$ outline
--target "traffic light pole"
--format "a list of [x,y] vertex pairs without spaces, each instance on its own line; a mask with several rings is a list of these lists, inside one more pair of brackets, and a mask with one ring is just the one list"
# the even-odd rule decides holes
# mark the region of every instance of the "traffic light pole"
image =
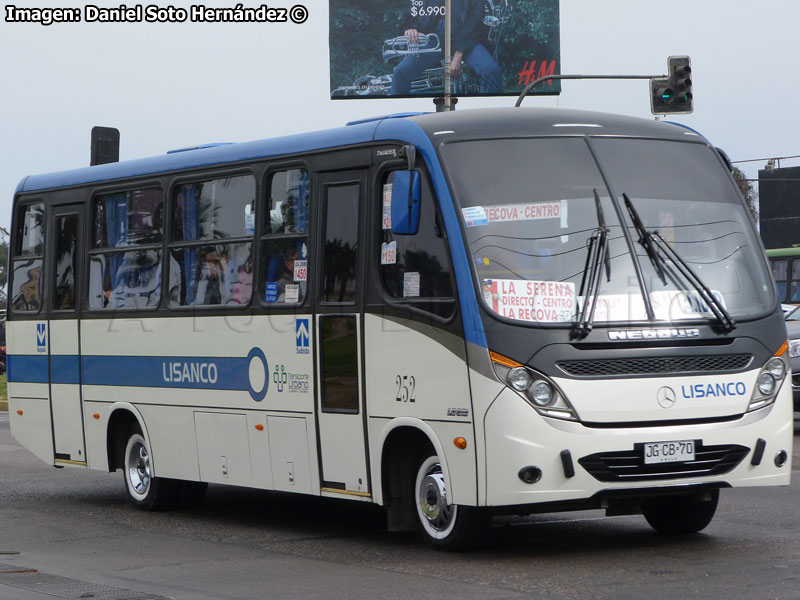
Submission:
[[545,81],[554,80],[573,80],[584,79],[607,80],[634,80],[651,79],[665,77],[667,75],[589,75],[572,74],[568,75],[547,75],[538,78],[526,86],[521,92],[514,107],[520,107],[523,100],[534,87]]

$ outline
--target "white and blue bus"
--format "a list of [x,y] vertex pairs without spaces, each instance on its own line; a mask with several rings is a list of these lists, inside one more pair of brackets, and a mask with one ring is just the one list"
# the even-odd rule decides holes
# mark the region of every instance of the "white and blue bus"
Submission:
[[763,249],[733,180],[718,152],[698,133],[677,125],[579,111],[512,108],[391,116],[355,122],[339,129],[256,142],[198,147],[149,158],[25,178],[15,193],[12,226],[8,331],[10,418],[13,437],[50,465],[123,472],[128,496],[137,507],[150,510],[197,505],[209,482],[354,500],[386,506],[391,529],[418,527],[427,543],[446,550],[470,546],[492,515],[594,509],[617,515],[641,512],[655,530],[680,533],[699,532],[713,519],[721,488],[789,485],[793,427],[785,329]]

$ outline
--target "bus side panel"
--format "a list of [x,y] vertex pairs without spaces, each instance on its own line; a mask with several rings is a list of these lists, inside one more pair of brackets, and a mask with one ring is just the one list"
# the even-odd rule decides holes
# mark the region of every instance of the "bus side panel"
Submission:
[[223,317],[195,316],[149,319],[86,319],[81,322],[88,451],[95,469],[105,467],[105,440],[109,409],[115,402],[130,403],[141,413],[151,447],[155,474],[161,477],[205,481],[308,493],[320,487],[316,464],[308,459],[317,455],[313,419],[313,373],[311,352],[297,340],[297,321],[310,322],[310,316],[280,314],[267,316],[227,315]]
[[53,433],[50,400],[48,355],[48,334],[46,321],[8,321],[7,329],[8,357],[7,355],[8,379],[9,412],[11,434],[18,442],[48,464],[54,464]]
[[487,503],[487,466],[486,462],[487,444],[485,415],[497,397],[507,386],[499,382],[492,368],[487,349],[473,344],[468,344],[470,367],[469,373],[475,416],[474,424],[475,428],[477,464],[477,477],[479,494],[478,504],[484,507]]
[[[475,505],[477,501],[475,451],[472,406],[469,387],[464,340],[460,337],[436,327],[412,321],[365,314],[365,361],[366,371],[367,409],[369,417],[388,418],[412,418],[424,421],[433,429],[442,446],[451,478],[449,493],[455,503]],[[383,435],[384,423],[370,420],[370,430],[371,450],[373,488],[379,486]],[[455,447],[453,441],[457,436],[467,439],[467,448],[462,450]],[[418,450],[409,448],[409,460]]]
[[39,458],[50,465],[54,464],[54,454],[51,421],[50,404],[48,398],[28,398],[19,397],[18,392],[12,391],[12,387],[18,389],[24,385],[25,393],[30,394],[31,384],[15,384],[9,386],[9,401],[10,429],[12,437]]

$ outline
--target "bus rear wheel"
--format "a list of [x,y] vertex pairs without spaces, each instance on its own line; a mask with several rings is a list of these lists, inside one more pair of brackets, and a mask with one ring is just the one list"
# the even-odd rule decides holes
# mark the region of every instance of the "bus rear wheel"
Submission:
[[124,466],[123,475],[129,499],[136,508],[149,511],[169,509],[174,507],[180,502],[181,488],[180,481],[154,477],[152,470],[151,452],[142,434],[138,431],[134,431],[129,437],[124,454]]
[[435,455],[430,455],[422,460],[417,471],[414,488],[414,500],[419,529],[424,540],[428,545],[436,549],[451,551],[467,550],[475,546],[481,535],[488,525],[488,514],[474,507],[452,504],[448,503],[448,497],[440,459]]
[[649,500],[642,505],[642,513],[649,524],[658,532],[669,534],[690,534],[699,532],[709,525],[713,518],[717,508],[719,496],[719,489],[714,489],[708,493],[689,496],[660,496]]

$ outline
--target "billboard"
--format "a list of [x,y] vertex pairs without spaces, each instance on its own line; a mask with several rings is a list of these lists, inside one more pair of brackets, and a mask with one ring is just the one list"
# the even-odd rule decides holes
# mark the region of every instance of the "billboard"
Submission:
[[[330,92],[333,99],[376,97],[442,97],[444,89],[445,0],[329,0]],[[451,0],[451,53],[452,93],[459,97],[517,95],[525,86],[541,76],[560,74],[560,37],[559,0]],[[531,94],[560,94],[560,81],[552,80],[538,85]]]

